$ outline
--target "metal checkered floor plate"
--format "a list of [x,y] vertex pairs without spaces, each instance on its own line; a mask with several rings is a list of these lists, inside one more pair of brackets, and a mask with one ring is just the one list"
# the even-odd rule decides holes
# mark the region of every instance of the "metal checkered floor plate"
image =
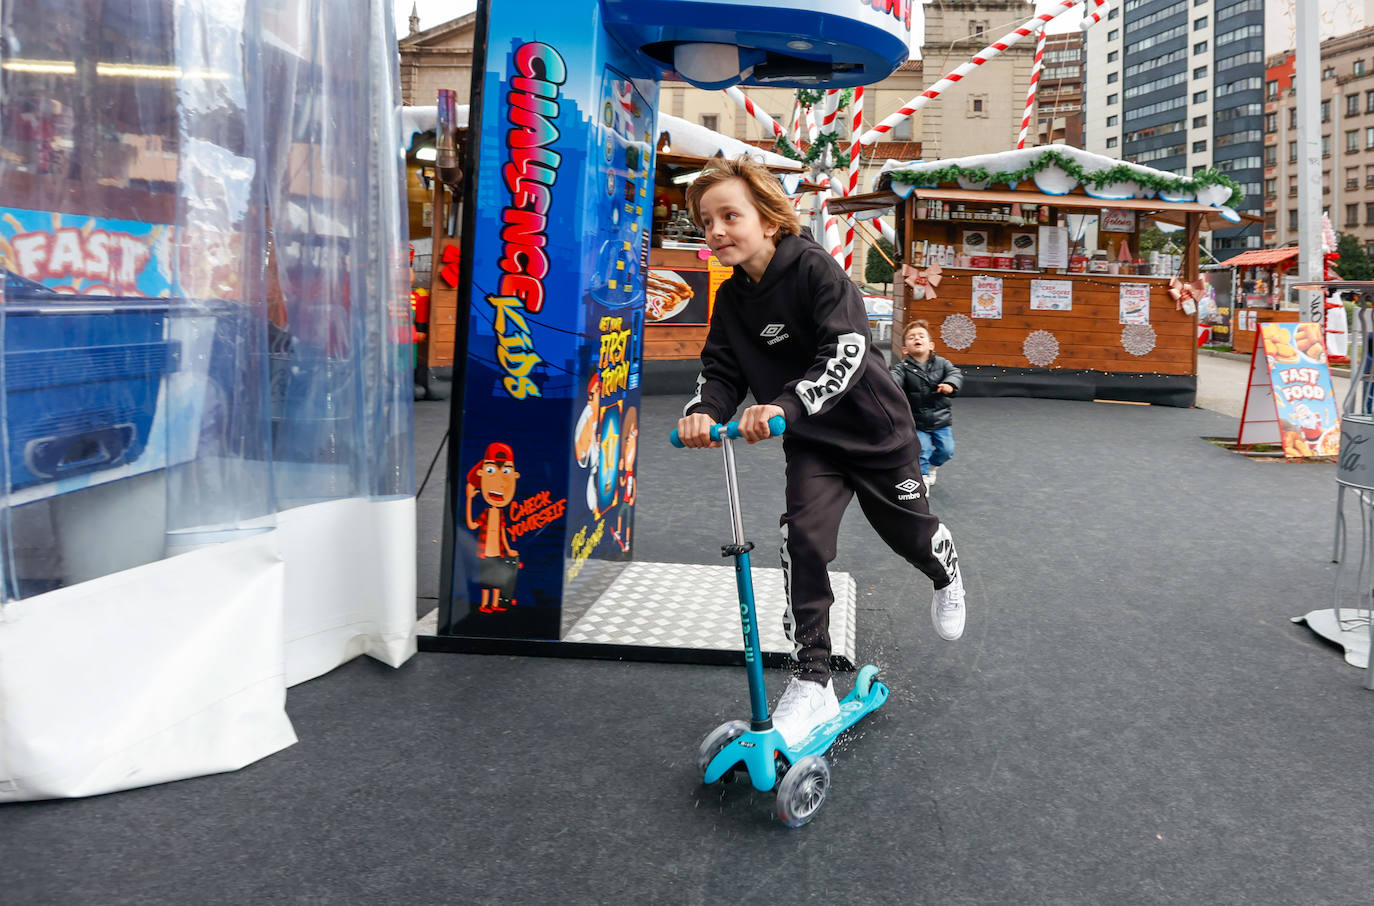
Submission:
[[[631,562],[565,634],[563,641],[570,642],[739,651],[743,648],[735,570],[732,566]],[[792,649],[781,627],[786,604],[781,568],[751,568],[761,647],[765,653],[790,654]],[[835,599],[829,614],[833,653],[855,663],[856,637],[856,585],[849,573],[830,573]]]

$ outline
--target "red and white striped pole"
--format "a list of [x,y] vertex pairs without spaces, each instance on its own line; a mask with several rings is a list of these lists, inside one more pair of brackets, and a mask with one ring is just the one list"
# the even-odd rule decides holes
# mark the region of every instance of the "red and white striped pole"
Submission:
[[[849,177],[844,195],[856,195],[859,177],[859,166],[861,146],[857,139],[862,134],[863,86],[857,86],[854,90],[850,111]],[[851,218],[847,218],[847,225],[845,236],[844,266],[847,273],[851,271],[853,260],[855,229]]]
[[1029,82],[1026,104],[1016,148],[1021,149],[1025,147],[1027,136],[1031,123],[1038,85],[1042,70],[1046,39],[1043,27],[1038,37],[1033,66]]
[[732,86],[723,89],[724,93],[738,104],[761,125],[775,137],[785,137],[785,132],[768,114],[760,109],[736,86]]
[[1110,4],[1105,2],[1097,7],[1090,13],[1086,13],[1083,19],[1080,23],[1080,29],[1085,30],[1093,24],[1101,20],[1102,16],[1106,11],[1106,6]]
[[[1066,11],[1080,4],[1081,0],[1064,0],[1052,9],[1037,15],[1028,23],[1016,29],[989,45],[969,60],[924,91],[917,97],[863,135],[860,140],[865,146],[874,143],[905,119],[937,97],[947,88],[960,81],[968,74],[1014,44],[1043,28],[1048,23]],[[1105,4],[1108,0],[1087,0],[1096,8]]]

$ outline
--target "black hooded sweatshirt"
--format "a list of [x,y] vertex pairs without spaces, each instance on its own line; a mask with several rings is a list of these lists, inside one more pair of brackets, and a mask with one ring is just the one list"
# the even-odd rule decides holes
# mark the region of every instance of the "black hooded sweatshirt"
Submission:
[[832,257],[808,237],[790,235],[782,238],[761,280],[755,284],[740,266],[718,289],[695,393],[683,413],[703,412],[721,424],[735,413],[748,390],[758,402],[782,407],[786,419],[785,446],[802,445],[845,463],[870,468],[895,468],[911,462],[920,454],[907,401],[893,380],[881,353],[872,346],[866,313],[858,289]]

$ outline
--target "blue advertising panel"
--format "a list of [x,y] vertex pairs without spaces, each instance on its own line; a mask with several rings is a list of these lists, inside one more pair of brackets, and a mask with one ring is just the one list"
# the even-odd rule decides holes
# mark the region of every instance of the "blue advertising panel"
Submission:
[[463,386],[454,401],[457,444],[451,454],[446,592],[440,606],[439,634],[558,640],[564,628],[564,603],[588,586],[604,583],[630,558],[634,508],[643,312],[652,202],[656,83],[639,62],[603,32],[597,0],[538,5],[495,3],[486,6],[485,63],[474,99],[470,141],[478,142],[464,235],[468,310]]
[[0,207],[0,267],[59,292],[86,295],[160,297],[178,295],[173,284],[172,227],[110,218]]

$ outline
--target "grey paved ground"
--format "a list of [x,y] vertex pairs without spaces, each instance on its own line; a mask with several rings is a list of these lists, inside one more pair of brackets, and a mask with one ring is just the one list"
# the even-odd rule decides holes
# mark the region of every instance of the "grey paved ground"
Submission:
[[[1235,433],[1236,419],[1213,411],[1023,399],[965,399],[956,406],[957,459],[942,470],[933,501],[959,542],[972,607],[966,636],[942,643],[929,625],[929,584],[883,549],[856,509],[847,515],[836,565],[859,580],[859,657],[881,665],[893,698],[832,753],[833,792],[814,824],[793,832],[768,818],[770,798],[740,788],[702,789],[692,767],[703,733],[747,710],[744,678],[736,668],[425,654],[396,671],[362,659],[291,691],[287,705],[302,742],[242,771],[81,801],[26,804],[0,810],[6,903],[666,903],[787,902],[910,904],[1344,904],[1368,900],[1374,787],[1367,779],[1371,698],[1359,671],[1289,618],[1328,601],[1339,570],[1329,562],[1334,466],[1253,462],[1200,439]],[[640,559],[714,564],[725,529],[717,458],[645,442],[637,539]],[[781,496],[780,450],[763,444],[741,453],[748,533],[769,550]],[[442,405],[418,404],[421,470],[442,436]],[[671,427],[677,400],[648,398],[642,416],[646,442]],[[421,593],[434,595],[437,527],[421,519]]]

